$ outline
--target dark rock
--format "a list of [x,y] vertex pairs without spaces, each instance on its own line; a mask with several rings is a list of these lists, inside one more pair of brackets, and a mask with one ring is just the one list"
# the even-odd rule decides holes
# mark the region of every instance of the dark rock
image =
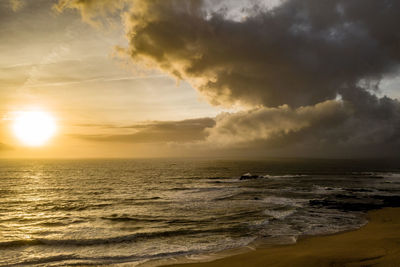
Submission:
[[247,173],[243,175],[240,177],[240,180],[246,180],[255,179],[262,178],[258,175],[252,175],[249,173]]

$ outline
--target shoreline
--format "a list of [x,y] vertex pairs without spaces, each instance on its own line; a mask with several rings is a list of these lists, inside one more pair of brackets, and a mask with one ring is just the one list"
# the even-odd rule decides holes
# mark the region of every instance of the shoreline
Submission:
[[341,232],[334,234],[300,237],[295,244],[283,245],[259,245],[253,250],[250,246],[216,253],[214,258],[209,257],[207,262],[200,259],[198,261],[180,258],[157,261],[153,261],[151,266],[201,267],[238,266],[333,266],[400,266],[400,208],[384,208],[382,209],[369,211],[367,215],[368,220],[367,224],[358,229]]

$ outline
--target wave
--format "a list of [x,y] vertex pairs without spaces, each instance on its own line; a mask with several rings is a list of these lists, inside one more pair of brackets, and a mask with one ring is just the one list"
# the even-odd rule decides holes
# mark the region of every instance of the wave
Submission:
[[13,264],[1,265],[0,266],[5,266],[9,267],[12,266],[31,265],[46,264],[54,262],[66,261],[69,260],[80,259],[72,254],[70,255],[59,255],[41,258],[38,258],[25,261],[18,263]]
[[156,219],[149,219],[139,218],[128,216],[120,216],[116,217],[110,216],[112,217],[101,217],[101,219],[110,221],[119,222],[155,222],[161,222],[164,220]]
[[340,192],[344,190],[343,188],[339,187],[322,186],[318,185],[313,185],[313,190],[310,191],[310,192],[318,195],[319,194],[325,195],[326,194],[331,194]]
[[178,256],[182,256],[188,254],[198,254],[204,252],[203,250],[181,250],[183,251],[167,252],[163,252],[151,255],[135,255],[117,256],[95,257],[86,257],[78,256],[74,254],[52,256],[40,258],[31,259],[17,263],[4,265],[0,265],[0,267],[5,266],[10,267],[10,266],[33,265],[55,263],[63,263],[62,266],[68,265],[67,266],[98,265],[121,263],[132,262],[130,263],[136,262],[152,260],[152,259],[169,258]]
[[83,205],[73,204],[65,204],[53,206],[50,208],[44,210],[57,211],[83,211],[89,209],[102,209],[113,205],[113,203],[98,203],[96,204]]
[[264,214],[278,220],[282,220],[291,215],[295,213],[296,211],[296,209],[278,210],[268,210],[268,209],[264,211]]
[[[252,238],[239,244],[222,246],[222,247],[210,249],[208,248],[201,248],[185,250],[180,250],[172,252],[163,252],[152,254],[144,254],[140,255],[136,254],[128,255],[108,256],[98,257],[90,257],[80,256],[76,254],[58,255],[46,257],[39,257],[17,262],[10,262],[6,264],[4,262],[0,262],[0,267],[23,266],[29,265],[60,266],[93,266],[129,263],[129,266],[135,266],[151,260],[180,257],[187,255],[208,255],[203,253],[208,253],[211,251],[216,252],[235,247],[242,247],[255,240]],[[209,257],[211,256],[204,256]]]
[[306,199],[288,198],[285,197],[269,196],[261,200],[264,202],[270,204],[282,206],[298,207],[302,207],[309,201]]
[[225,228],[210,229],[198,230],[186,229],[169,231],[157,232],[146,232],[107,238],[79,239],[47,239],[43,238],[31,239],[25,239],[2,242],[0,242],[0,249],[15,247],[30,246],[44,245],[45,246],[91,246],[108,244],[119,243],[127,243],[134,242],[145,239],[151,239],[165,237],[169,237],[187,235],[207,233],[220,233],[229,232],[233,230],[237,230],[237,227],[229,227]]
[[297,174],[293,174],[279,175],[271,175],[268,174],[260,176],[263,178],[273,179],[286,178],[295,178],[306,177],[310,175]]

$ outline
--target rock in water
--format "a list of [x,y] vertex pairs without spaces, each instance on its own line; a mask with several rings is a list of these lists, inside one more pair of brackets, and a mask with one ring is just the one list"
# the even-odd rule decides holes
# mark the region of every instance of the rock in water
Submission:
[[243,180],[256,179],[261,177],[257,175],[253,175],[250,173],[245,173],[247,174],[243,174],[240,178],[240,180]]

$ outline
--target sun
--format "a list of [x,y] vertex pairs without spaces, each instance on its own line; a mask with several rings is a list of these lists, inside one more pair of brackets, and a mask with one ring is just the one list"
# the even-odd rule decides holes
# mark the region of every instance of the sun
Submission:
[[12,125],[12,129],[16,137],[25,145],[35,147],[41,146],[45,144],[56,133],[57,127],[54,117],[50,114],[44,111],[20,111],[22,112],[17,112]]

